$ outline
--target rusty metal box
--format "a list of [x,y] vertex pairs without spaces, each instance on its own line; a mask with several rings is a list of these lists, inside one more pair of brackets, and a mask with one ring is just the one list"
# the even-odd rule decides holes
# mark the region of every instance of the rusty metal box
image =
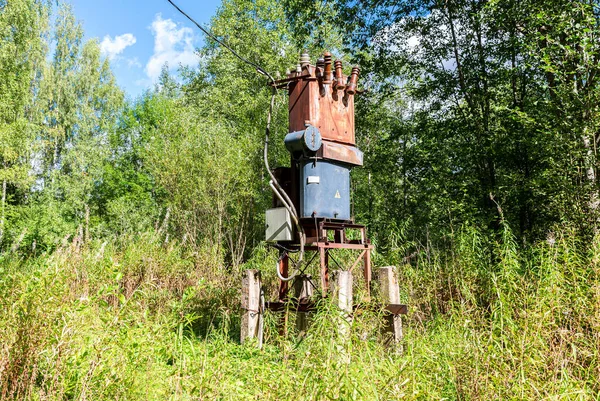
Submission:
[[[324,140],[328,140],[350,145],[355,145],[354,113],[354,96],[345,97],[344,91],[332,89],[330,85],[322,92],[317,79],[304,79],[296,82],[290,87],[289,100],[289,128],[290,132],[305,130],[306,122],[318,128]],[[313,77],[315,67],[310,65],[308,71]]]

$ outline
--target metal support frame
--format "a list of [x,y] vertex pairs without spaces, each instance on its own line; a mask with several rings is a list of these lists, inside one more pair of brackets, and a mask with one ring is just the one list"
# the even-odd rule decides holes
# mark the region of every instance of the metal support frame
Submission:
[[[323,298],[327,296],[330,291],[330,260],[337,264],[331,253],[336,250],[345,249],[360,252],[350,268],[345,269],[338,265],[339,269],[351,272],[356,266],[362,262],[364,278],[368,297],[370,294],[370,286],[372,278],[371,265],[371,252],[374,248],[367,238],[365,226],[349,222],[332,221],[324,219],[317,221],[301,221],[307,236],[307,242],[304,248],[306,252],[315,252],[315,256],[319,256],[320,276],[320,286]],[[279,270],[284,277],[288,276],[289,258],[287,252],[283,251],[279,260]],[[288,298],[289,286],[287,282],[280,281],[279,292],[279,302],[285,302]],[[359,230],[361,239],[356,240],[348,240],[346,233],[347,229]],[[280,243],[281,247],[296,252],[299,248],[298,244]],[[329,232],[333,232],[333,240],[329,240]]]
[[[344,283],[351,282],[353,271],[358,265],[362,265],[367,301],[370,301],[372,276],[371,253],[374,247],[367,238],[365,226],[349,222],[323,220],[317,221],[302,220],[303,227],[307,235],[307,242],[304,248],[307,253],[305,267],[298,272],[297,280],[292,282],[280,281],[277,302],[266,302],[266,308],[275,312],[292,311],[298,314],[297,328],[302,334],[307,328],[308,314],[316,309],[315,303],[309,300],[313,293],[319,286],[310,279],[305,270],[318,256],[319,264],[320,288],[323,297],[333,296],[340,305],[340,283],[335,281],[345,276]],[[402,326],[400,315],[407,313],[407,306],[399,303],[399,287],[392,267],[379,268],[377,276],[380,281],[381,294],[386,318],[386,324],[384,336],[386,345],[395,344],[395,349],[401,352]],[[282,242],[277,245],[280,250],[278,269],[283,277],[288,277],[289,273],[290,254],[298,251],[301,245]],[[340,266],[333,256],[334,251],[344,249],[358,252],[349,268]],[[346,284],[342,293],[344,300],[344,310],[350,317],[353,310],[352,301],[347,296],[353,292]],[[349,241],[346,231],[350,229],[360,231],[360,239]],[[287,312],[280,322],[280,333],[287,333]],[[311,286],[310,291],[299,292],[299,288],[307,285]],[[331,270],[330,261],[336,264],[336,271]],[[291,289],[295,289],[295,294],[290,294]]]

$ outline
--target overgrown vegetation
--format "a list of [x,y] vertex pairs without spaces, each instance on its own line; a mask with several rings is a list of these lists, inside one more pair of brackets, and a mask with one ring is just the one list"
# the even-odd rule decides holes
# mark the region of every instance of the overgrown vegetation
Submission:
[[[403,356],[388,353],[378,339],[382,318],[370,308],[361,308],[353,317],[349,342],[337,335],[338,310],[325,301],[304,337],[296,335],[291,320],[286,335],[280,335],[276,317],[268,315],[265,349],[239,343],[241,271],[260,268],[266,283],[274,284],[275,253],[263,244],[263,212],[272,202],[262,161],[263,131],[270,94],[262,77],[211,41],[199,50],[198,69],[182,69],[175,78],[165,68],[156,87],[135,100],[126,100],[95,40],[83,43],[83,29],[68,7],[41,0],[0,0],[0,395],[1,399],[53,400],[76,399],[366,399],[600,399],[600,238],[598,234],[598,131],[600,7],[594,1],[367,1],[301,2],[294,0],[225,0],[210,25],[214,33],[272,73],[295,65],[301,47],[315,55],[327,48],[347,63],[360,63],[367,92],[358,96],[357,138],[366,155],[365,167],[354,171],[354,207],[357,220],[366,223],[377,246],[375,265],[397,265],[404,300],[408,305]],[[287,129],[287,98],[278,95],[270,157],[274,166],[289,163],[281,140]]]
[[396,399],[559,399],[595,399],[599,391],[599,314],[600,238],[586,248],[572,235],[557,236],[551,243],[543,242],[526,252],[518,250],[507,229],[502,243],[493,247],[493,255],[488,254],[480,233],[461,230],[453,253],[421,247],[412,265],[402,263],[403,251],[397,248],[392,257],[400,266],[403,295],[411,303],[411,312],[405,322],[405,353],[401,357],[385,351],[377,337],[382,320],[375,313],[357,313],[351,323],[352,341],[342,341],[337,335],[336,308],[328,304],[315,316],[306,337],[280,336],[273,315],[268,320],[266,347],[260,352],[252,342],[239,346],[238,270],[211,280],[212,268],[192,263],[178,246],[165,246],[161,238],[147,236],[130,245],[69,242],[53,253],[26,260],[13,256],[1,261],[0,300],[3,313],[0,328],[3,343],[0,355],[3,397],[27,399]]

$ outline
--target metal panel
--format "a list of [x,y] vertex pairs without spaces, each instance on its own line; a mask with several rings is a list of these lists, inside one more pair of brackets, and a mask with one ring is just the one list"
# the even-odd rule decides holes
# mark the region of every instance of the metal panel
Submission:
[[291,217],[290,214],[286,208],[275,208],[266,210],[266,241],[292,241],[293,238]]
[[[344,220],[350,220],[350,166],[323,160],[307,160],[300,163],[300,217],[305,218],[326,218]],[[318,180],[313,177],[319,177]]]
[[[315,66],[309,66],[307,71],[312,79],[306,77],[290,85],[289,110],[289,132],[302,131],[308,123],[318,128],[323,139],[351,145],[355,145],[354,96],[346,96],[343,90],[334,89],[332,84],[325,84],[322,92],[318,82],[315,78]],[[343,76],[344,83],[347,77]]]
[[354,165],[361,166],[363,165],[363,152],[355,147],[328,141],[323,141],[321,149],[317,155],[326,159],[333,160]]

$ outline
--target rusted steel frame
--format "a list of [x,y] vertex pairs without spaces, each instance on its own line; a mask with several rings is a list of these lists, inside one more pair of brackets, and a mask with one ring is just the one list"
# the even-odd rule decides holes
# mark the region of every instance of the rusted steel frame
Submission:
[[363,260],[363,257],[367,251],[368,250],[363,250],[351,267],[349,270],[351,273],[355,267]]
[[335,264],[340,270],[344,270],[342,266],[340,264],[333,256],[333,255],[330,254],[329,256],[330,260],[332,260]]
[[366,249],[363,257],[364,263],[364,272],[363,270],[366,286],[367,296],[370,297],[370,284],[372,279],[371,266],[371,249]]
[[345,230],[343,229],[335,229],[334,232],[334,242],[339,243],[344,243],[345,236],[344,233]]
[[[275,312],[280,312],[285,311],[286,305],[290,305],[291,308],[298,312],[313,312],[317,310],[316,305],[314,302],[302,303],[293,302],[295,303],[273,302],[266,302],[265,305],[266,309]],[[384,307],[384,310],[390,313],[395,315],[408,313],[408,309],[407,305],[401,304],[389,304]],[[363,308],[368,305],[354,305],[353,308],[355,310]],[[374,308],[366,308],[369,309],[376,309]]]
[[354,250],[373,249],[373,245],[369,244],[357,244],[345,243],[323,242],[319,242],[315,244],[309,244],[309,246],[314,246],[321,247],[329,249],[352,249]]
[[[285,251],[283,251],[280,257],[278,262],[278,266],[280,274],[284,277],[288,277],[289,271],[289,257]],[[280,280],[279,291],[278,296],[279,300],[283,302],[283,301],[287,300],[289,287],[288,282]]]
[[329,287],[329,258],[328,249],[322,247],[318,247],[318,251],[320,256],[320,271],[321,285],[322,295],[326,297]]
[[315,253],[309,261],[309,262],[304,264],[304,269],[299,269],[300,273],[301,274],[305,274],[305,270],[308,269],[316,257],[317,255],[317,253]]
[[385,310],[395,315],[402,314],[406,314],[408,313],[408,309],[407,305],[401,304],[390,304],[386,305]]
[[[349,243],[343,244],[339,244],[328,242],[327,243],[321,242],[312,242],[314,243],[309,243],[304,247],[305,251],[317,251],[321,248],[330,249],[338,249],[361,250],[373,250],[374,246],[370,244],[355,244]],[[293,250],[300,248],[297,246],[288,246],[289,249],[295,249]]]
[[360,224],[355,223],[350,220],[342,221],[339,220],[333,221],[321,217],[316,219],[318,221],[315,223],[315,218],[303,218],[302,221],[307,224],[310,224],[314,229],[316,223],[320,229],[346,228],[350,228],[359,229],[365,226]]

